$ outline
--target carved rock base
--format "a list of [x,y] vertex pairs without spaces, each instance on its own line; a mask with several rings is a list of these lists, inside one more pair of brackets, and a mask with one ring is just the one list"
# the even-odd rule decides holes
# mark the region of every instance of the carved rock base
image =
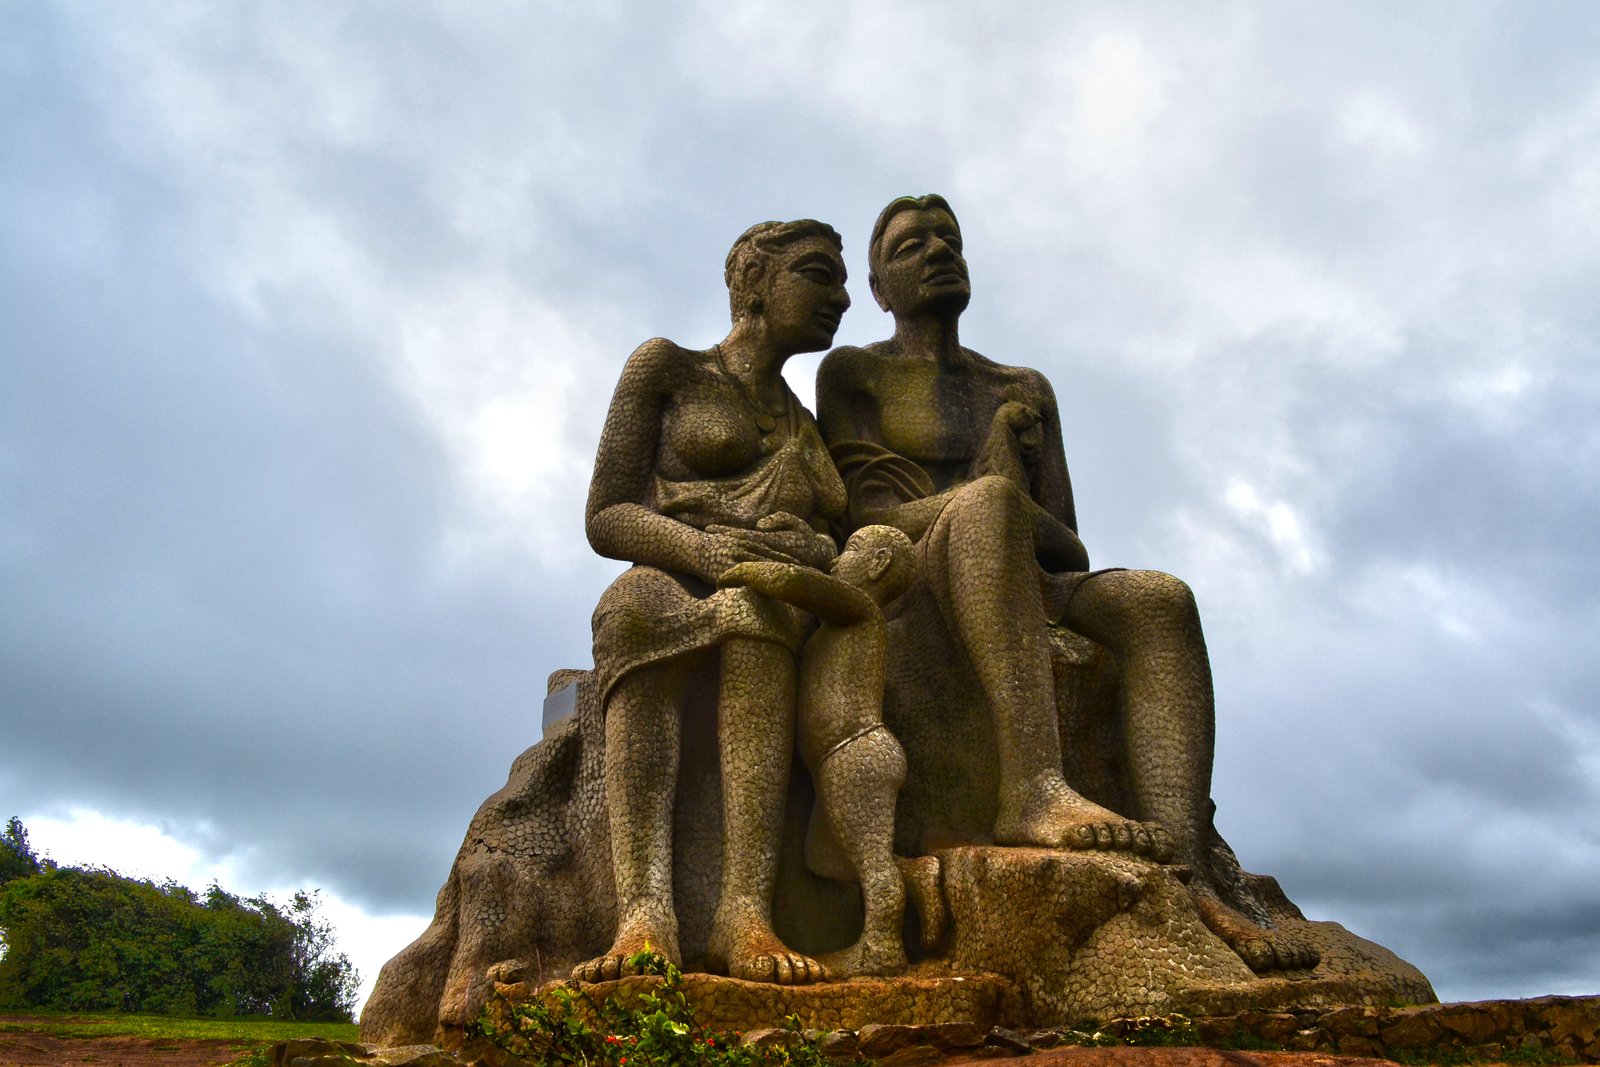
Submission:
[[1351,1005],[1436,1002],[1436,996],[1422,973],[1384,948],[1354,935],[1335,923],[1278,917],[1277,933],[1317,947],[1323,959],[1314,970],[1260,977],[1202,922],[1187,888],[1170,868],[1119,855],[1016,848],[964,847],[939,852],[952,933],[947,962],[954,971],[1003,973],[1014,984],[1024,1026],[1051,1026],[1118,1017],[1179,1012],[1192,1015]]
[[[1261,979],[1201,922],[1187,889],[1172,870],[1124,855],[970,845],[937,850],[949,922],[943,943],[929,954],[907,944],[916,965],[910,977],[789,989],[697,975],[691,979],[719,1028],[748,1030],[798,1013],[808,1027],[853,1029],[871,1023],[959,1021],[1035,1028],[1145,1014],[1225,1015],[1243,1011],[1435,1002],[1434,992],[1416,968],[1332,923],[1307,922],[1271,879],[1243,873],[1219,837],[1214,839],[1213,868],[1232,871],[1272,917],[1282,935],[1316,946],[1322,960],[1314,971]],[[606,950],[616,919],[603,786],[604,723],[589,674],[560,671],[551,682],[556,691],[576,678],[575,717],[553,725],[543,741],[516,758],[505,787],[486,800],[473,819],[426,932],[385,966],[361,1017],[362,1040],[381,1046],[460,1042],[495,987],[490,974],[521,972],[536,984],[568,976],[575,964]],[[702,958],[720,881],[720,796],[711,707],[685,717],[685,757],[674,814],[674,882],[682,949],[691,968]],[[774,911],[779,936],[801,953],[845,948],[860,930],[861,910],[856,887],[819,878],[805,869],[802,840],[814,796],[802,767],[792,775]],[[970,785],[923,798],[930,804],[975,803]]]
[[[911,976],[785,987],[703,974],[686,974],[684,988],[702,1024],[715,1030],[746,1031],[778,1025],[789,1015],[815,1030],[859,1030],[872,1024],[975,1024],[982,1032],[993,1026],[1031,1028],[1085,1024],[1120,1017],[1181,1013],[1194,1016],[1436,1001],[1423,974],[1384,948],[1353,935],[1335,923],[1280,919],[1279,932],[1315,944],[1323,958],[1314,971],[1259,977],[1201,921],[1186,887],[1172,869],[1120,855],[970,845],[939,852],[951,931],[939,956],[916,965]],[[631,978],[587,987],[596,1001],[614,995],[625,1001],[659,980]],[[538,996],[533,983],[496,984],[492,1011]],[[448,1029],[441,1035],[445,1046],[483,1054],[463,1033]]]

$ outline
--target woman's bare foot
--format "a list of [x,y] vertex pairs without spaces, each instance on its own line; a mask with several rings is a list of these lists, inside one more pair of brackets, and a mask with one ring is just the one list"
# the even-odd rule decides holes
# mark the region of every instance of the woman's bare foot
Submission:
[[707,959],[712,966],[737,979],[786,985],[825,981],[828,971],[816,960],[793,951],[783,944],[756,910],[725,900],[716,913],[707,949]]
[[905,890],[919,918],[921,947],[928,952],[934,950],[943,938],[948,922],[948,914],[942,891],[941,870],[938,858],[934,856],[908,858],[896,856],[894,860],[903,880]]
[[817,961],[828,974],[852,977],[861,976],[887,976],[901,974],[908,970],[909,962],[899,940],[871,939],[865,936],[849,948],[819,956]]
[[1320,954],[1316,948],[1282,930],[1264,927],[1253,922],[1221,900],[1212,889],[1196,880],[1190,887],[1200,916],[1207,927],[1227,944],[1257,973],[1279,970],[1310,970],[1320,962]]
[[1078,795],[1057,775],[1028,783],[1001,796],[1001,810],[993,828],[997,844],[1129,852],[1163,862],[1172,852],[1171,838],[1162,827],[1125,818]]
[[675,965],[681,965],[675,921],[669,917],[663,921],[660,917],[651,918],[636,914],[621,923],[613,945],[602,955],[580,964],[573,969],[572,976],[575,980],[593,983],[613,980],[638,973],[638,969],[628,964],[632,956],[647,950],[656,953]]

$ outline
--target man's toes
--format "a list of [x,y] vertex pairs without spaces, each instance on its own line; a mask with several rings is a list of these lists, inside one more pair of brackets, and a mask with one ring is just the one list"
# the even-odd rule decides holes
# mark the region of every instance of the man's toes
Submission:
[[1133,831],[1129,824],[1116,824],[1112,829],[1112,848],[1118,851],[1128,852],[1134,850],[1134,836]]
[[1171,859],[1173,851],[1172,840],[1166,830],[1158,825],[1147,824],[1152,844],[1151,851],[1151,856],[1159,862],[1165,862]]
[[1079,849],[1094,849],[1096,845],[1096,834],[1092,827],[1085,825],[1081,825],[1072,828],[1067,835],[1069,839],[1066,843],[1071,847]]

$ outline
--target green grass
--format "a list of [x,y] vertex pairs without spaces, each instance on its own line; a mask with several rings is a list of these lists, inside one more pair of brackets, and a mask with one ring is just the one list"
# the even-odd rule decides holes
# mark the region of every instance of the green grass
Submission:
[[61,1038],[87,1038],[128,1036],[152,1040],[226,1040],[241,1044],[271,1043],[297,1037],[320,1037],[344,1041],[358,1041],[358,1027],[352,1023],[299,1022],[260,1018],[199,1018],[189,1019],[155,1015],[58,1013],[27,1011],[7,1014],[10,1018],[0,1018],[0,1032],[40,1032]]

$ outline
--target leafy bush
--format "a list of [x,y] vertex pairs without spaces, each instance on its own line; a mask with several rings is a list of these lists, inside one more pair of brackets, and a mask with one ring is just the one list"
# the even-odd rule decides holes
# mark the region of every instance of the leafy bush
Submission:
[[[32,871],[0,883],[0,932],[6,948],[0,963],[0,1006],[70,1011],[110,1011],[181,1015],[260,1015],[307,1020],[350,1021],[358,979],[346,956],[332,952],[332,928],[317,915],[316,896],[298,892],[285,909],[264,897],[240,898],[213,884],[202,898],[175,882],[156,883],[126,878],[109,869],[60,867],[35,861]],[[13,819],[0,843],[0,862],[20,853],[32,860],[20,822]]]
[[598,1004],[583,988],[571,982],[561,984],[530,1003],[500,1006],[509,1023],[498,1023],[494,1003],[486,1006],[477,1023],[478,1032],[504,1051],[531,1063],[578,1065],[585,1067],[676,1067],[692,1065],[719,1067],[823,1067],[830,1064],[815,1041],[804,1038],[794,1017],[785,1021],[793,1036],[787,1042],[769,1045],[743,1045],[737,1035],[703,1029],[696,1021],[694,1009],[683,992],[682,974],[678,967],[648,949],[630,958],[630,964],[641,973],[656,975],[663,980],[654,990],[638,994],[635,1005],[625,1006],[613,996]]

